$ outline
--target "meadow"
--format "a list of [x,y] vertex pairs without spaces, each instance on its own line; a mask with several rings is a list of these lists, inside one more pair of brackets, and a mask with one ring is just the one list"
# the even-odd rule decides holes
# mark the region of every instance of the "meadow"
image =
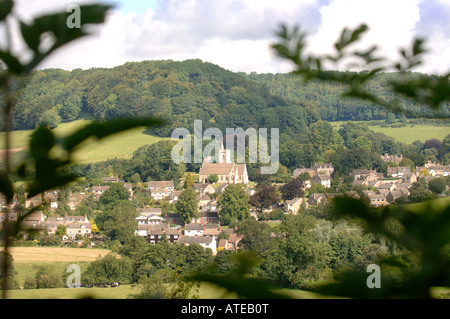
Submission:
[[[144,145],[156,143],[164,138],[153,136],[146,134],[146,127],[139,127],[125,132],[116,134],[106,138],[101,141],[91,139],[82,144],[76,152],[74,156],[75,161],[79,163],[86,163],[102,161],[115,158],[131,158],[135,150]],[[13,131],[11,134],[11,148],[15,150],[27,148],[32,130],[23,130],[21,131]],[[53,130],[57,137],[62,137],[66,136],[77,129],[89,123],[89,120],[77,120],[75,121],[61,124]],[[5,150],[4,137],[5,133],[0,131],[0,150]]]
[[[86,163],[102,161],[117,158],[131,158],[135,150],[144,145],[149,145],[165,139],[147,134],[145,126],[117,134],[100,141],[91,139],[82,144],[75,154],[74,158],[77,163]],[[364,122],[369,125],[369,129],[375,132],[380,132],[392,137],[397,141],[403,142],[409,144],[417,140],[424,142],[429,139],[434,138],[441,140],[450,133],[450,125],[414,124],[407,124],[403,127],[394,128],[371,124],[371,122]],[[16,152],[11,158],[20,157],[20,150],[27,147],[32,130],[24,130],[11,132],[11,149]],[[63,137],[67,135],[90,122],[89,120],[82,119],[67,123],[61,124],[53,130],[56,136]],[[0,132],[0,157],[2,157],[2,152],[5,148],[4,139],[4,132]],[[330,122],[337,129],[342,126],[345,122]]]
[[[384,127],[380,125],[374,125],[369,122],[354,121],[354,123],[367,123],[369,129],[374,132],[378,132],[393,137],[397,141],[405,143],[410,144],[417,140],[424,142],[429,139],[435,138],[442,141],[444,137],[450,134],[450,123],[447,125],[419,124],[407,124],[402,127]],[[330,122],[336,129],[340,128],[340,127],[347,122]]]

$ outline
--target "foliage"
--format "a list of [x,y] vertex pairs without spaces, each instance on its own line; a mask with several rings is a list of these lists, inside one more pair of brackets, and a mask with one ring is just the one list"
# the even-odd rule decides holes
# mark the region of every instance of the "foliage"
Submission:
[[224,225],[228,225],[229,223],[238,221],[243,220],[250,217],[250,206],[249,201],[250,197],[247,192],[243,184],[232,184],[227,186],[222,194],[218,198],[219,213],[220,219],[220,223]]
[[[343,85],[342,96],[355,98],[383,106],[386,110],[401,114],[406,112],[405,105],[396,96],[403,95],[415,101],[423,104],[433,111],[438,112],[443,104],[450,100],[450,73],[440,76],[426,76],[422,75],[412,79],[407,71],[422,63],[422,57],[425,52],[423,39],[416,38],[411,48],[398,50],[401,54],[401,60],[392,62],[378,55],[378,45],[373,45],[364,51],[355,49],[354,46],[369,29],[366,24],[362,24],[354,29],[344,28],[334,44],[335,53],[323,56],[306,55],[306,34],[297,27],[290,29],[285,25],[281,26],[277,33],[279,41],[272,46],[276,53],[281,57],[293,62],[296,67],[294,74],[302,76],[306,81],[315,80],[337,83]],[[399,71],[393,77],[384,83],[393,98],[389,101],[374,94],[367,89],[370,85],[370,81],[377,78],[380,73],[389,70]],[[325,66],[329,67],[330,64],[336,66],[342,65],[347,62],[366,69],[362,72],[338,72],[325,70]]]
[[112,240],[118,240],[122,244],[124,243],[134,236],[134,233],[137,228],[137,221],[134,219],[138,216],[135,208],[129,200],[121,200],[119,201],[112,202],[105,207],[105,210],[97,215],[95,221],[97,226]]
[[175,209],[178,215],[179,214],[182,221],[186,223],[190,223],[193,218],[198,218],[199,214],[198,209],[198,203],[197,194],[193,186],[186,188],[180,195],[175,205]]
[[139,282],[140,293],[129,296],[134,299],[195,299],[196,295],[192,295],[194,287],[198,291],[199,284],[192,281],[187,281],[181,276],[175,272],[163,269],[158,270],[148,277],[142,278]]
[[[0,253],[0,265],[2,265],[6,264],[8,268],[7,277],[8,275],[8,285],[5,287],[13,287],[14,283],[13,283],[16,273],[14,269],[14,261],[12,256],[9,252],[6,254],[2,253],[1,255]],[[1,282],[0,286],[3,290],[4,288],[3,283],[5,282],[3,279],[5,275],[4,269],[3,266],[0,270],[0,278]],[[5,258],[6,256],[6,260],[5,262]]]
[[[296,197],[301,199],[304,195],[303,186],[304,188],[303,181],[301,178],[297,178],[293,179],[279,188],[282,195],[283,200],[291,200],[295,198]],[[309,173],[308,176],[310,176]]]
[[[320,287],[317,291],[321,293],[342,296],[361,298],[430,298],[430,288],[434,286],[446,286],[450,284],[449,270],[450,260],[448,250],[448,231],[450,227],[448,216],[450,207],[433,200],[411,206],[401,205],[388,206],[381,208],[368,207],[360,201],[347,198],[334,198],[333,203],[333,209],[332,214],[337,217],[347,216],[358,222],[369,232],[381,236],[396,243],[417,260],[416,266],[412,267],[406,263],[400,262],[398,256],[390,255],[378,260],[382,274],[386,271],[385,275],[382,279],[382,285],[380,289],[370,290],[365,284],[362,271],[350,271],[343,274],[338,282]],[[392,267],[396,267],[397,276],[392,276]]]
[[131,281],[132,271],[132,267],[130,259],[127,257],[118,258],[114,254],[110,253],[101,258],[100,256],[96,261],[90,263],[89,267],[83,272],[81,276],[82,284],[90,285],[98,283],[111,282],[127,283]]
[[36,287],[38,289],[55,288],[59,288],[64,286],[64,284],[61,278],[61,274],[60,274],[50,265],[40,265],[42,266],[38,266],[35,277]]
[[268,209],[275,205],[279,203],[281,199],[281,195],[279,191],[276,186],[267,185],[267,186],[258,187],[258,188],[254,195],[251,196],[249,202],[251,205],[255,207],[261,212],[265,209]]
[[114,203],[120,201],[125,201],[129,199],[130,198],[130,194],[128,190],[124,187],[122,183],[112,183],[109,188],[105,191],[104,191],[99,200],[101,204],[105,206],[111,203]]

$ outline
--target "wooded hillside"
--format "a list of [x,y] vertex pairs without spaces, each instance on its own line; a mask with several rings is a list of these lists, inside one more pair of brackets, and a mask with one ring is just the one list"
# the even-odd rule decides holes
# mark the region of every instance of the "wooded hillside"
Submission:
[[[57,69],[35,70],[26,82],[16,83],[15,90],[21,92],[14,110],[14,130],[34,129],[40,122],[55,127],[62,122],[72,121],[82,116],[101,120],[115,117],[152,116],[163,117],[171,124],[157,129],[151,133],[160,136],[169,136],[174,128],[181,127],[192,129],[193,120],[203,119],[203,129],[210,127],[217,127],[221,129],[241,127],[279,127],[281,132],[295,138],[302,143],[305,139],[305,128],[320,119],[328,121],[359,120],[391,120],[394,115],[368,102],[354,99],[343,99],[338,96],[342,89],[339,85],[312,82],[305,84],[299,78],[286,74],[254,74],[234,73],[215,65],[197,60],[179,62],[167,61],[130,62],[118,67],[107,69],[99,68],[87,70],[76,69],[71,72]],[[382,83],[397,74],[383,74],[369,84],[371,90],[389,100],[397,97],[389,95]],[[414,104],[406,98],[401,100],[405,107],[408,117],[414,117],[420,114],[433,115],[421,105]],[[449,116],[449,104],[441,106],[440,115]],[[411,77],[424,76],[410,73]]]

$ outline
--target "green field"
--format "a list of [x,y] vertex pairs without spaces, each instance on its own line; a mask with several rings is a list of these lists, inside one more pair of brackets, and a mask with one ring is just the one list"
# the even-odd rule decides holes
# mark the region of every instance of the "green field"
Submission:
[[[146,128],[142,127],[129,130],[104,139],[100,142],[92,139],[84,143],[75,154],[75,160],[79,163],[85,163],[101,161],[116,158],[131,158],[135,150],[144,145],[155,143],[165,138],[156,137],[146,134]],[[375,132],[380,132],[393,137],[395,140],[409,144],[417,140],[424,142],[428,139],[435,138],[442,140],[446,135],[450,134],[450,126],[426,124],[407,125],[399,128],[383,127],[379,125],[370,125],[370,122],[366,122],[371,130]],[[26,130],[24,131],[13,131],[11,134],[11,149],[19,150],[27,147],[32,130]],[[68,123],[60,124],[54,131],[56,135],[62,137],[89,123],[89,120],[78,120]],[[4,132],[0,132],[0,150],[5,150],[4,137]],[[330,122],[337,129],[346,122]],[[20,156],[20,152],[12,157]]]
[[397,128],[393,128],[377,126],[372,126],[369,128],[375,132],[385,133],[385,135],[393,137],[395,140],[406,143],[406,144],[410,144],[417,140],[424,142],[429,139],[434,138],[442,141],[446,135],[450,134],[450,126],[419,125],[408,125],[405,127]]
[[[117,134],[99,141],[92,139],[82,144],[75,154],[75,160],[79,163],[85,163],[101,161],[114,158],[131,158],[136,149],[144,145],[156,143],[164,138],[152,136],[145,133],[146,127],[140,127]],[[11,149],[18,149],[27,147],[32,130],[26,130],[24,131],[13,131],[11,134]],[[89,120],[78,120],[68,123],[63,123],[53,130],[56,136],[63,137],[89,123]],[[0,131],[0,150],[5,149],[4,138],[5,133]]]
[[[394,128],[390,127],[383,127],[380,125],[370,125],[370,122],[352,121],[355,123],[367,123],[371,131],[382,133],[393,138],[397,141],[409,144],[417,140],[424,142],[429,139],[434,138],[442,141],[444,137],[450,134],[450,123],[446,126],[442,125],[422,124],[407,124],[403,127]],[[337,129],[347,122],[331,122],[332,126]]]

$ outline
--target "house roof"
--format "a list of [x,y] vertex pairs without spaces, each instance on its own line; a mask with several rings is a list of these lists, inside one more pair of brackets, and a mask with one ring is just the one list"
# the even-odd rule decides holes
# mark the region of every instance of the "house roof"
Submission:
[[190,224],[185,225],[185,230],[204,230],[204,226],[201,224],[192,223]]
[[109,186],[93,186],[92,190],[95,192],[98,191],[105,191],[109,189],[111,187]]
[[148,184],[149,188],[159,188],[174,187],[174,185],[173,181],[149,181]]
[[201,236],[197,237],[189,236],[180,236],[179,241],[179,243],[192,244],[211,244],[213,241],[214,237],[212,236]]
[[67,228],[80,228],[84,226],[84,227],[89,229],[91,228],[91,224],[88,222],[72,222],[67,224]]
[[161,208],[145,207],[143,208],[137,208],[138,213],[142,215],[149,214],[161,214],[162,210]]
[[143,229],[147,228],[147,234],[150,235],[161,235],[165,233],[165,234],[170,235],[181,235],[181,229],[176,227],[170,227],[166,224],[161,224],[157,225],[143,225],[148,227],[141,228]]
[[150,190],[151,194],[164,193],[164,194],[169,193],[171,192],[169,190],[165,188],[155,187]]
[[229,175],[233,170],[237,169],[237,173],[240,175],[243,175],[245,170],[246,170],[246,165],[244,164],[226,163],[203,163],[199,171],[200,176],[201,175],[209,175],[213,174],[222,175]]
[[292,205],[302,200],[302,198],[296,197],[291,200],[287,200],[284,202],[288,205]]

